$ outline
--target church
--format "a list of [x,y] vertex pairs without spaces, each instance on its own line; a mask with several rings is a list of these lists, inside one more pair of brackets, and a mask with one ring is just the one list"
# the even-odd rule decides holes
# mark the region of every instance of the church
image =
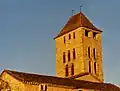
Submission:
[[103,31],[93,25],[90,21],[83,13],[84,12],[79,12],[78,14],[72,15],[62,29],[54,39],[56,43],[56,76],[52,76],[44,75],[29,73],[22,72],[6,69],[1,73],[0,78],[0,91],[120,91],[120,88],[113,84],[109,83],[104,83],[104,74],[103,70],[102,53],[102,36],[101,36]]

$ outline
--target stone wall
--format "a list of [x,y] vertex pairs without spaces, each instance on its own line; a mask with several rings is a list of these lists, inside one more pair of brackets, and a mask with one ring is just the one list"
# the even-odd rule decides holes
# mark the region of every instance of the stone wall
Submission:
[[[91,61],[91,73],[95,76],[102,81],[103,81],[103,74],[102,57],[102,47],[101,32],[93,30],[87,28],[81,27],[82,28],[78,28],[66,34],[55,39],[56,43],[56,76],[61,77],[66,77],[65,74],[65,68],[67,64],[68,66],[69,72],[68,70],[69,76],[67,77],[71,77],[72,76],[71,73],[71,65],[73,62],[74,66],[74,75],[81,74],[79,73],[85,72],[89,72],[89,67],[87,66],[89,66],[88,62]],[[73,52],[72,54],[73,48],[75,48],[76,58],[77,59],[73,59]],[[94,61],[93,48],[97,49],[96,50],[96,58]],[[63,52],[65,52],[66,61],[64,64],[63,61]],[[90,58],[88,58],[88,53],[87,48],[90,47]],[[94,67],[94,63],[95,61],[97,65],[96,69],[96,73],[95,74]],[[68,50],[70,50],[70,61],[68,61]],[[88,36],[85,36],[85,30],[89,31]],[[93,37],[93,33],[96,33],[97,34],[95,40]],[[75,33],[75,38],[73,38],[73,33]],[[69,40],[69,35],[71,35],[71,37]],[[64,36],[65,38],[65,44],[64,41]]]

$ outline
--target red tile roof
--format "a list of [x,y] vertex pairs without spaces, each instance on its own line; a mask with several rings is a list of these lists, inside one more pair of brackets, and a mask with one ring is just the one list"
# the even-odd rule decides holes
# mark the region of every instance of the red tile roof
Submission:
[[55,38],[59,37],[73,30],[78,28],[79,27],[84,27],[94,30],[101,32],[102,32],[102,31],[94,26],[82,12],[79,13],[75,15],[70,17],[67,23],[57,36]]
[[70,87],[78,89],[77,88],[89,89],[93,89],[105,91],[120,91],[120,88],[119,88],[116,86],[112,84],[108,83],[99,83],[86,81],[80,80],[76,80],[67,78],[63,78],[51,76],[41,75],[28,73],[13,71],[9,70],[5,70],[1,73],[4,73],[5,72],[9,74],[18,80],[24,82],[22,83],[31,82],[35,83],[35,82],[40,84],[41,83],[47,83],[55,85],[67,86]]

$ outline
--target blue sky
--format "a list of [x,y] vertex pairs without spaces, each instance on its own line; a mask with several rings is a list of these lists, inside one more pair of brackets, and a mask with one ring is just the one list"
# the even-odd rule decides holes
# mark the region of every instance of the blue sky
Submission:
[[55,42],[53,39],[67,21],[68,19],[71,15],[71,10],[74,9],[75,13],[79,12],[79,6],[81,5],[85,6],[81,9],[87,17],[99,28],[103,30],[103,57],[105,82],[111,82],[115,84],[120,85],[120,78],[119,80],[120,74],[120,41],[120,27],[120,9],[119,11],[120,5],[119,6],[120,1],[118,0],[65,0],[0,0],[0,72],[4,69],[10,69],[28,72],[41,73],[39,74],[55,75]]

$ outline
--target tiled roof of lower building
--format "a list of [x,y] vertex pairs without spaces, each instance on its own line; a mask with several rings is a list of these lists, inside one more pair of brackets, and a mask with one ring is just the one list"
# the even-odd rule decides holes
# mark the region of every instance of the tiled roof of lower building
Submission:
[[2,73],[6,72],[7,73],[12,76],[16,79],[24,83],[28,82],[29,84],[29,82],[32,83],[32,82],[35,83],[41,84],[42,83],[46,83],[56,85],[58,85],[72,87],[77,89],[78,88],[89,89],[93,89],[105,91],[120,91],[120,88],[112,84],[108,83],[102,83],[92,82],[81,80],[76,80],[67,78],[63,78],[52,76],[43,75],[35,74],[20,72],[8,70],[4,70]]

